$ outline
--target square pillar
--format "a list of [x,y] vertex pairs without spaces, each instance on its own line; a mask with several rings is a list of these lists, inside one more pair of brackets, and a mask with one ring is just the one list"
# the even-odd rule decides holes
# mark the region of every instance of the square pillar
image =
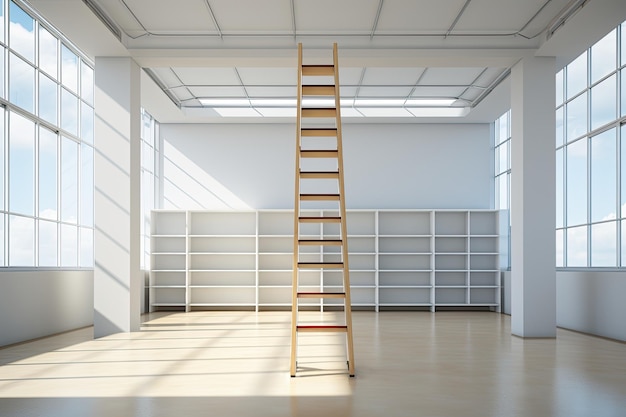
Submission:
[[555,209],[556,201],[555,168],[555,79],[556,67],[554,58],[529,56],[524,58],[512,68],[511,79],[511,241],[511,326],[513,334],[522,337],[556,337],[556,288]]
[[138,331],[140,326],[141,303],[140,244],[140,132],[141,125],[140,106],[140,67],[129,57],[97,57],[95,64],[95,100],[94,217],[95,224],[94,239],[94,337],[101,337],[116,333]]

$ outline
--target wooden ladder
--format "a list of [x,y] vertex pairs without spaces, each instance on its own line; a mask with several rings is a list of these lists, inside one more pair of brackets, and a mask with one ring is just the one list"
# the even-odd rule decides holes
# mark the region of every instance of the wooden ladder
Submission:
[[[298,334],[305,332],[342,332],[346,334],[346,347],[348,371],[352,378],[355,374],[352,326],[345,201],[339,79],[337,44],[333,44],[333,65],[303,65],[301,42],[298,46],[298,83],[297,106],[294,225],[292,294],[291,356],[290,375],[296,377],[297,368]],[[322,307],[324,299],[343,299],[343,310],[345,318],[340,323],[312,325],[299,325],[299,302],[304,299],[319,299]],[[322,272],[327,269],[341,271],[343,278],[342,291],[324,292],[325,285],[322,279],[319,291],[301,291],[300,274],[306,270],[317,270]],[[320,261],[303,260],[308,253],[302,247],[319,247]],[[315,205],[315,201],[332,209],[307,213],[306,205]],[[318,224],[319,236],[313,236],[309,229],[304,233],[302,224]],[[328,101],[322,105],[308,106],[302,99]],[[335,228],[333,234],[325,232],[330,224]],[[340,252],[331,252],[329,246],[340,247]]]

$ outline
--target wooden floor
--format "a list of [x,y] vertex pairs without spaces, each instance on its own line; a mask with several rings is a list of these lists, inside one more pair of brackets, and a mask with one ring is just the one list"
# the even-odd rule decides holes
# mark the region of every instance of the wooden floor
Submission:
[[[557,339],[524,340],[510,335],[510,317],[496,313],[480,312],[353,312],[356,378],[348,378],[343,335],[301,335],[298,377],[289,377],[290,312],[194,312],[190,313],[158,313],[145,316],[142,331],[93,340],[91,327],[0,350],[0,417],[47,416],[75,417],[173,416],[177,417],[214,416],[310,416],[333,417],[343,416],[506,417],[583,417],[626,416],[626,344],[559,329]],[[332,313],[310,313],[310,320],[327,320]]]

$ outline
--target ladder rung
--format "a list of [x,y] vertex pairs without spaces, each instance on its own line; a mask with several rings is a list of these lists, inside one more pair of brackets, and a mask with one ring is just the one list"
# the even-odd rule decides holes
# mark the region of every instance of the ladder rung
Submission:
[[339,172],[337,171],[307,171],[303,172],[300,172],[300,178],[305,179],[330,179],[339,178]]
[[332,292],[334,293],[326,292],[298,292],[297,295],[298,298],[319,298],[317,299],[326,298],[346,298],[345,292]]
[[301,136],[314,137],[336,137],[337,133],[337,128],[301,128]]
[[302,75],[307,76],[330,76],[334,75],[334,65],[302,65]]
[[303,240],[298,240],[299,245],[306,246],[341,246],[342,244],[342,240],[340,239],[301,239]]
[[302,117],[336,117],[336,108],[303,108],[301,113]]
[[338,151],[336,150],[301,150],[300,153],[301,157],[312,158],[337,158],[338,156]]
[[343,325],[300,325],[295,327],[298,332],[347,332],[347,326]]
[[304,217],[299,217],[299,222],[302,223],[340,223],[341,221],[341,217],[334,217],[330,216],[324,217],[318,216],[314,216],[310,217],[306,216]]
[[338,194],[300,194],[300,200],[305,201],[339,201],[340,199],[340,195]]
[[322,268],[333,269],[339,269],[343,268],[343,262],[298,262],[298,268],[307,269],[318,269]]
[[335,85],[307,85],[302,87],[302,94],[306,96],[334,96],[335,92]]

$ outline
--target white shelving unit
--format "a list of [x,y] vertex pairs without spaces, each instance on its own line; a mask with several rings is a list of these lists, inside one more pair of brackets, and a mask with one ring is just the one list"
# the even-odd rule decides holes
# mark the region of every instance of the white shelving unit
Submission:
[[[499,212],[492,210],[349,210],[347,214],[348,242],[353,307],[372,310],[399,309],[488,308],[500,312],[500,273],[499,250],[501,246],[499,228]],[[288,210],[233,211],[228,212],[155,210],[152,215],[152,265],[149,288],[151,310],[160,309],[240,309],[269,310],[290,309],[293,247],[293,212]],[[341,285],[341,274],[333,270],[307,271],[300,281],[303,288],[310,291],[331,290]],[[307,255],[310,261],[332,261],[339,257],[338,247],[312,247]],[[310,229],[310,235],[331,237],[339,235],[336,224],[306,224]],[[337,301],[333,299],[307,300],[311,309],[332,308]],[[307,215],[333,215],[328,211],[313,211]]]

